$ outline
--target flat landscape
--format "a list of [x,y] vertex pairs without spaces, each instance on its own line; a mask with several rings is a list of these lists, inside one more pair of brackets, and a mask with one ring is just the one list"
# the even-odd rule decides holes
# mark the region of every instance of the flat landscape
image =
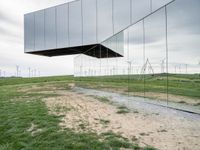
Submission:
[[[75,78],[71,76],[46,77],[36,78],[4,78],[0,79],[0,150],[37,149],[56,149],[60,150],[69,149],[80,149],[84,150],[89,149],[93,150],[112,149],[134,149],[149,150],[153,149],[170,150],[187,149],[198,150],[200,146],[200,115],[181,112],[165,108],[161,109],[159,113],[153,110],[147,111],[128,107],[112,101],[112,97],[108,97],[89,94],[75,90],[77,87],[117,93],[122,95],[137,96],[142,97],[144,92],[146,97],[150,97],[158,100],[165,101],[164,97],[166,88],[166,78],[164,74],[152,77],[146,77],[145,87],[143,83],[145,81],[135,76],[131,76],[129,84],[127,82],[127,76],[101,77],[100,79],[92,77],[82,78]],[[199,75],[170,75],[169,85],[173,88],[168,88],[170,96],[176,98],[175,102],[191,106],[199,107],[199,101],[200,82]]]

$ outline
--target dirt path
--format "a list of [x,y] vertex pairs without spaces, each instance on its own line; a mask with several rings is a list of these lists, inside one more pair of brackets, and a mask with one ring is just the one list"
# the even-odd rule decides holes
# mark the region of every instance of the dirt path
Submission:
[[116,113],[120,110],[116,106],[107,103],[101,102],[96,99],[86,95],[74,92],[66,91],[56,91],[57,94],[61,94],[61,96],[48,98],[44,100],[51,113],[58,115],[63,115],[62,122],[59,124],[64,128],[71,128],[79,132],[96,131],[98,134],[110,131],[119,134],[137,143],[142,146],[146,145],[150,145],[156,148],[163,150],[199,150],[200,144],[200,124],[199,120],[189,120],[183,117],[178,116],[177,117],[175,113],[174,116],[163,116],[160,114],[150,114],[142,112],[139,110],[123,114]]

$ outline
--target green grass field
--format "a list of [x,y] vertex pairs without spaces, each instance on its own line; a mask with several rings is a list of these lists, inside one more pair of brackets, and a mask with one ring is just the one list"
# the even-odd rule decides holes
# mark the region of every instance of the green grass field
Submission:
[[[36,85],[43,87],[44,85],[44,91],[49,89],[45,88],[46,85],[55,87],[61,90],[69,90],[68,83],[74,82],[74,78],[71,76],[63,76],[61,77],[54,77],[32,78],[28,79],[22,78],[16,78],[0,79],[0,150],[67,150],[65,149],[74,150],[118,150],[121,148],[126,148],[138,150],[150,150],[154,148],[141,148],[135,144],[122,137],[111,132],[109,132],[99,135],[93,132],[89,133],[79,133],[75,132],[71,129],[66,129],[62,130],[59,125],[61,120],[62,116],[56,116],[48,113],[48,109],[42,99],[48,97],[59,96],[55,94],[49,94],[39,93],[34,90],[30,92],[27,92],[19,89],[29,89]],[[32,124],[37,125],[37,129],[31,129]]]
[[[30,93],[25,92],[19,90],[33,87],[34,85],[41,86],[49,85],[64,90],[70,90],[67,83],[75,83],[80,86],[95,88],[106,88],[125,89],[131,91],[141,92],[146,91],[162,93],[162,92],[166,92],[166,74],[150,76],[152,75],[145,76],[145,80],[139,76],[131,76],[93,77],[89,77],[75,78],[71,76],[44,77],[38,78],[1,78],[0,81],[0,150],[22,150],[20,149],[33,150],[35,149],[40,150],[63,150],[67,149],[74,150],[97,150],[126,148],[135,149],[153,149],[151,148],[140,148],[135,144],[120,136],[113,133],[107,133],[100,135],[92,132],[90,133],[77,133],[70,129],[61,130],[59,124],[61,116],[52,115],[48,113],[48,109],[42,99],[48,97],[59,96],[55,94],[47,94],[37,93],[34,90]],[[200,75],[175,75],[169,74],[169,93],[176,95],[186,96],[191,98],[200,99]],[[31,126],[32,123],[37,124],[37,128],[41,129],[41,132],[32,135],[28,130]],[[129,79],[129,90],[128,87],[128,77]]]

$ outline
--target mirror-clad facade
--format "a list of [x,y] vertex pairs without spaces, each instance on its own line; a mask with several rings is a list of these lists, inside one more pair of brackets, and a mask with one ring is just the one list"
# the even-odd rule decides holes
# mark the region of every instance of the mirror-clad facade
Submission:
[[[154,11],[168,3],[173,0],[162,0],[158,2],[158,0],[77,0],[71,2],[60,5],[42,10],[30,13],[24,15],[24,46],[25,52],[29,53],[33,52],[55,50],[55,49],[72,48],[83,46],[92,45],[101,43],[116,34],[123,30]],[[112,49],[117,53],[122,54],[121,48]],[[123,41],[122,36],[115,36]]]
[[69,5],[67,4],[62,4],[64,5],[57,6],[56,9],[56,25],[57,41],[57,48],[68,47],[69,45],[69,20],[68,22],[69,14]]
[[35,26],[34,28],[35,20],[34,13],[29,13],[31,14],[26,14],[24,17],[24,44],[25,52],[27,52],[35,50]]
[[43,33],[45,33],[44,29],[45,31],[44,18],[44,14],[45,14],[44,10],[42,10],[35,13],[35,49],[38,50],[43,50],[45,47],[45,34]]

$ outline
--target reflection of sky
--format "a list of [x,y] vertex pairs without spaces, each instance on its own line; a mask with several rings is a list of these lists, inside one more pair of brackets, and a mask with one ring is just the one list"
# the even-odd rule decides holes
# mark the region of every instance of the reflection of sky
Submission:
[[[168,13],[168,29],[169,63],[169,70],[173,71],[177,68],[186,68],[191,72],[200,72],[200,65],[198,65],[200,58],[200,15],[199,17],[200,1],[198,0],[190,0],[192,1],[184,0],[176,0],[175,2],[167,7]],[[145,49],[146,49],[145,53],[146,61],[148,58],[152,65],[157,66],[161,66],[163,60],[166,61],[166,56],[165,33],[165,10],[163,9],[145,19]],[[135,65],[139,65],[143,64],[143,26],[142,22],[140,22],[124,31],[125,37],[124,42],[125,40],[125,57],[130,61],[134,61]],[[126,50],[129,49],[129,52]],[[129,47],[128,43],[129,41]]]

